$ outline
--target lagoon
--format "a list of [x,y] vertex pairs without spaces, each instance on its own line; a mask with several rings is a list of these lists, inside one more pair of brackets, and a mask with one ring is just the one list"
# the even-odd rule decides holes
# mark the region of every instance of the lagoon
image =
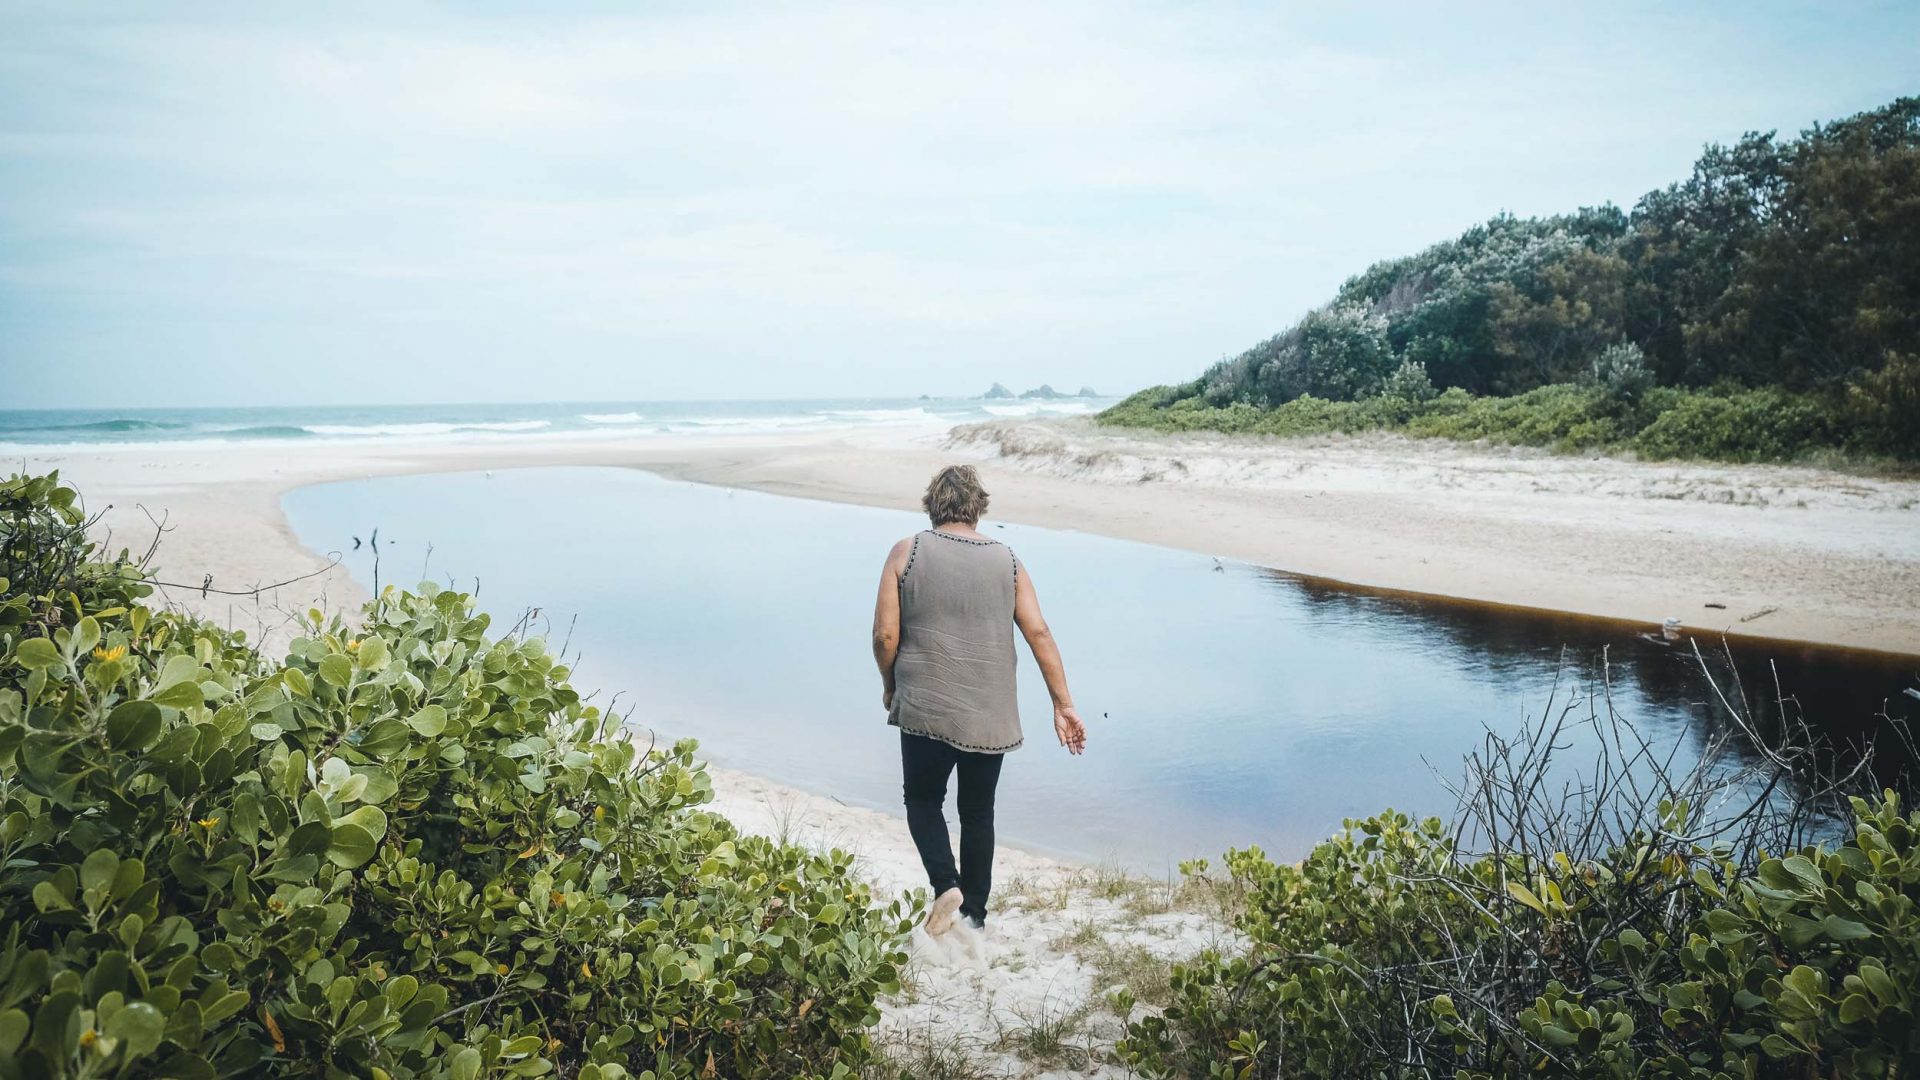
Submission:
[[[1045,688],[1021,646],[1021,703],[1029,743],[1008,759],[999,798],[1001,838],[1043,851],[1161,873],[1183,859],[1256,843],[1280,858],[1297,858],[1347,819],[1389,808],[1443,816],[1453,808],[1445,784],[1488,729],[1509,734],[1548,710],[1606,687],[1617,710],[1684,761],[1709,742],[1724,721],[1689,652],[1650,640],[1629,624],[1352,588],[1182,551],[988,520],[981,529],[1014,547],[1031,570],[1091,735],[1086,757],[1073,759],[1052,742]],[[885,723],[868,643],[874,589],[888,546],[926,524],[920,514],[709,487],[616,468],[548,468],[371,479],[304,487],[285,496],[286,516],[303,544],[340,553],[361,584],[434,580],[477,592],[498,631],[534,610],[536,625],[574,661],[575,684],[665,738],[696,737],[709,760],[856,804],[895,810],[899,804],[898,737]],[[1903,702],[1920,660],[1748,639],[1733,646],[1751,695],[1774,676],[1817,723],[1851,734]]]

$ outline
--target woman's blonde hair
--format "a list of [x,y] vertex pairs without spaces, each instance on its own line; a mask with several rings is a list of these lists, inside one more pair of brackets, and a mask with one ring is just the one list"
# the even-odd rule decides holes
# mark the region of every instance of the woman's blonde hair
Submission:
[[923,497],[922,504],[934,526],[952,522],[974,525],[988,510],[989,496],[982,486],[975,468],[969,465],[951,465],[940,470],[930,482]]

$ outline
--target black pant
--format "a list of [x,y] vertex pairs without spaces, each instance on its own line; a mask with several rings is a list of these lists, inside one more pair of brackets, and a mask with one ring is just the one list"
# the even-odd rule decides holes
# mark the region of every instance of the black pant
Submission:
[[[960,913],[984,921],[990,889],[994,844],[994,797],[1004,755],[959,750],[943,742],[902,731],[901,740],[904,797],[909,828],[936,896],[958,886],[963,896]],[[961,829],[960,857],[957,871],[943,810],[948,776],[958,769],[956,806]]]

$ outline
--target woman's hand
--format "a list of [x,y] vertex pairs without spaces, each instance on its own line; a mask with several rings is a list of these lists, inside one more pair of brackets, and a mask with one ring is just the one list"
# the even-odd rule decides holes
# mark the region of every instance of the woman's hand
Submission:
[[891,709],[891,704],[894,694],[894,689],[886,686],[883,690],[882,704],[884,709],[890,713]]
[[1067,748],[1071,754],[1078,755],[1084,752],[1086,737],[1086,730],[1073,705],[1061,705],[1054,708],[1054,730],[1061,746]]

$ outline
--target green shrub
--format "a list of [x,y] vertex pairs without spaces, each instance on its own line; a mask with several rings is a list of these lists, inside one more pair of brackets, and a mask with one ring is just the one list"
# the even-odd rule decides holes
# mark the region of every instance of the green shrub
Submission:
[[[282,664],[261,660],[235,632],[132,604],[19,592],[9,583],[3,611],[62,611],[61,617],[0,621],[0,1066],[0,1077],[181,1076],[533,1077],[849,1076],[867,1057],[877,994],[894,988],[913,909],[875,906],[844,853],[815,854],[738,834],[724,819],[697,809],[711,791],[689,743],[646,752],[622,736],[618,719],[582,701],[540,641],[490,640],[470,597],[430,586],[380,596],[357,632],[315,615]],[[8,486],[23,510],[70,520],[71,494],[51,480]]]
[[1211,431],[1288,437],[1381,430],[1419,437],[1543,447],[1561,451],[1597,450],[1638,454],[1646,458],[1763,462],[1798,461],[1827,451],[1906,461],[1920,460],[1920,434],[1908,398],[1920,400],[1920,363],[1890,362],[1886,370],[1855,383],[1842,404],[1828,394],[1798,393],[1775,388],[1690,390],[1646,385],[1626,352],[1615,352],[1589,382],[1552,384],[1511,396],[1477,396],[1457,387],[1422,399],[1410,374],[1395,373],[1398,389],[1355,401],[1327,401],[1306,394],[1278,406],[1263,407],[1241,402],[1215,408],[1196,397],[1180,397],[1180,388],[1162,388],[1136,395],[1098,415],[1100,424],[1178,432]]
[[124,607],[152,592],[139,569],[124,555],[111,559],[98,558],[95,544],[86,537],[86,522],[74,490],[60,483],[57,472],[41,476],[15,475],[0,481],[0,634],[41,636],[63,624],[63,602],[73,596],[88,611]]
[[[1229,867],[1250,891],[1239,927],[1251,945],[1244,955],[1209,954],[1174,971],[1174,1005],[1131,1024],[1121,1052],[1146,1076],[1594,1077],[1906,1076],[1920,1064],[1920,813],[1903,814],[1890,792],[1878,803],[1854,800],[1854,836],[1839,847],[1811,847],[1746,868],[1721,851],[1645,833],[1598,860],[1461,857],[1437,818],[1416,824],[1392,812],[1354,823],[1295,867],[1272,864],[1256,850],[1228,854]],[[1668,823],[1685,833],[1685,808],[1672,807]]]
[[1813,448],[1846,446],[1846,437],[1831,411],[1813,397],[1772,388],[1724,393],[1655,390],[1649,395],[1656,415],[1633,439],[1631,446],[1648,458],[1710,457],[1733,461],[1781,461],[1803,456]]
[[1436,400],[1436,407],[1413,417],[1406,426],[1411,435],[1573,449],[1596,444],[1589,442],[1575,445],[1571,436],[1595,422],[1609,418],[1604,393],[1595,388],[1572,384],[1555,384],[1510,397],[1474,397],[1456,389]]
[[1847,387],[1846,417],[1853,443],[1867,451],[1905,459],[1920,457],[1920,358],[1892,354],[1880,371],[1861,373]]
[[1632,342],[1619,342],[1600,351],[1590,365],[1589,377],[1606,395],[1609,403],[1622,410],[1631,409],[1656,383],[1655,377],[1640,347]]
[[[1920,813],[1904,812],[1895,790],[1872,790],[1876,775],[1907,786],[1913,744],[1891,719],[1873,745],[1853,747],[1850,767],[1837,768],[1836,747],[1800,720],[1782,717],[1764,737],[1733,696],[1718,696],[1728,721],[1690,765],[1674,768],[1664,736],[1652,742],[1602,702],[1583,718],[1550,703],[1528,729],[1512,739],[1491,733],[1465,761],[1454,822],[1416,821],[1390,811],[1347,826],[1296,866],[1277,865],[1255,849],[1227,854],[1243,946],[1175,967],[1169,1006],[1131,1021],[1119,1052],[1146,1077],[1581,1078],[1899,1077],[1920,1066]],[[1578,766],[1551,764],[1574,728],[1585,728],[1595,754]]]
[[1425,363],[1415,360],[1405,360],[1383,381],[1379,392],[1381,397],[1396,399],[1412,404],[1424,403],[1437,396],[1438,391],[1430,379]]

